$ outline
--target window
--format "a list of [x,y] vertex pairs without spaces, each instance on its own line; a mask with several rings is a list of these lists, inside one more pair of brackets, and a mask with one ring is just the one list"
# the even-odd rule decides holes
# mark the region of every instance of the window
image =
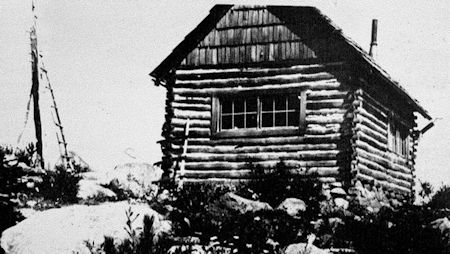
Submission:
[[259,134],[265,130],[297,127],[301,128],[304,122],[305,111],[306,92],[301,93],[279,94],[241,95],[220,95],[213,98],[212,125],[212,133],[227,132],[234,132],[238,131]]
[[407,127],[398,121],[391,117],[389,121],[388,146],[391,151],[403,156],[406,157],[408,156],[409,148],[409,131]]

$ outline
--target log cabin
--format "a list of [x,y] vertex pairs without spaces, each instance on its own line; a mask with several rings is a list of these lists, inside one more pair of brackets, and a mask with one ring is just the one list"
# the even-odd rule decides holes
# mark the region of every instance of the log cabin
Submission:
[[416,119],[418,115],[431,120],[428,112],[379,66],[372,57],[376,44],[376,28],[372,34],[371,53],[367,52],[342,33],[341,29],[317,9],[312,7],[215,5],[209,14],[150,74],[157,86],[164,86],[167,91],[165,121],[163,128],[161,145],[163,154],[162,167],[166,175],[188,182],[209,181],[241,181],[253,177],[249,164],[264,169],[273,169],[280,160],[289,168],[291,173],[307,177],[312,175],[324,183],[338,183],[349,187],[357,181],[382,188],[395,196],[408,197],[413,193],[415,153],[418,139]]

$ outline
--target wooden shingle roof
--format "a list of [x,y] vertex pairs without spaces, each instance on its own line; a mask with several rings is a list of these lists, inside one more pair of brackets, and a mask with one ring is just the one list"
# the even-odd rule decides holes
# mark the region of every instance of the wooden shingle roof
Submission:
[[[317,9],[313,7],[283,6],[248,6],[216,5],[210,11],[209,15],[192,31],[183,40],[162,63],[149,74],[159,80],[164,80],[165,76],[174,68],[181,66],[211,66],[242,65],[283,62],[299,60],[313,60],[317,57],[315,52],[321,52],[321,59],[346,60],[344,59],[350,57],[365,65],[384,84],[401,96],[404,100],[427,119],[432,119],[427,111],[394,80],[390,76],[387,72],[380,67],[368,53],[355,42],[343,34],[341,29]],[[333,49],[336,45],[340,48],[339,52]]]

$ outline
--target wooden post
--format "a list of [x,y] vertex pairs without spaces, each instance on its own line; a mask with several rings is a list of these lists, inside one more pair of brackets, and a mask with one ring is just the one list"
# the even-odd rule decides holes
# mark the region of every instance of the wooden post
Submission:
[[181,155],[180,171],[179,175],[180,174],[179,186],[180,188],[183,184],[184,177],[185,173],[185,161],[187,154],[188,142],[188,138],[190,126],[190,119],[188,118],[186,122],[185,130],[184,135],[183,151]]
[[70,162],[67,147],[67,143],[65,137],[61,120],[56,102],[56,100],[54,94],[48,75],[47,71],[42,62],[42,67],[41,69],[44,73],[46,77],[47,83],[47,87],[46,87],[50,92],[52,99],[53,103],[52,107],[55,111],[56,117],[56,122],[54,118],[53,120],[55,125],[59,128],[61,137],[61,141],[59,138],[57,133],[57,135],[59,149],[62,143],[63,146],[63,153],[61,153],[61,149],[60,148],[60,152],[62,159],[63,164],[66,168],[66,170],[71,169],[69,170],[73,170],[72,164]]
[[37,39],[36,34],[36,30],[35,26],[33,26],[30,33],[31,47],[31,52],[32,74],[32,83],[31,94],[33,98],[33,107],[35,128],[36,140],[37,138],[36,146],[38,157],[39,162],[41,167],[44,168],[43,150],[42,137],[42,132],[40,112],[39,105],[39,81],[38,60]]

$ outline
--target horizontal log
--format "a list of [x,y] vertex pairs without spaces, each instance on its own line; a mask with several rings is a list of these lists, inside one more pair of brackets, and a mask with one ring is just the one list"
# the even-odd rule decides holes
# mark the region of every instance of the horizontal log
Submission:
[[196,153],[190,153],[186,154],[185,159],[187,162],[204,161],[217,161],[236,162],[240,161],[244,162],[251,161],[278,160],[309,160],[334,159],[341,152],[337,150],[327,150],[323,151],[319,150],[313,150],[311,151],[283,152],[269,152],[247,153],[240,153],[236,154],[232,153],[227,154],[223,153],[218,154]]
[[211,97],[209,96],[197,97],[199,96],[183,96],[176,94],[175,93],[173,101],[183,103],[201,103],[210,104],[211,102]]
[[378,180],[386,182],[397,185],[403,187],[408,188],[408,189],[412,187],[410,182],[400,180],[390,176],[386,173],[385,173],[371,169],[362,164],[358,164],[358,168],[360,173],[373,177]]
[[395,171],[399,171],[403,173],[409,174],[412,171],[406,167],[393,163],[387,159],[372,153],[367,152],[360,148],[356,148],[356,153],[357,151],[358,155],[368,159],[369,160],[376,162],[381,165],[385,167],[386,169],[390,169]]
[[373,161],[367,159],[361,156],[360,155],[357,159],[360,163],[364,165],[370,169],[379,171],[387,174],[395,179],[403,180],[409,183],[409,182],[413,181],[413,176],[411,173],[407,174],[387,169],[383,166]]
[[[220,171],[216,170],[186,170],[184,176],[184,177],[189,178],[196,178],[200,179],[209,178],[229,178],[233,179],[238,178],[250,179],[256,176],[254,170],[244,169],[237,170],[224,170]],[[306,170],[297,170],[293,169],[289,170],[288,174],[295,176],[307,176],[328,177],[332,177],[339,176],[342,169],[338,167],[317,167],[313,168],[310,168]],[[265,172],[268,173],[269,171]]]
[[383,121],[375,116],[366,111],[363,107],[361,107],[355,110],[355,114],[360,115],[366,118],[367,118],[377,125],[383,129],[387,130],[388,127],[387,122]]
[[375,116],[379,119],[387,122],[388,117],[387,113],[389,112],[387,111],[383,111],[382,109],[378,108],[372,104],[364,100],[363,98],[359,97],[360,98],[356,98],[360,101],[362,101],[362,109],[363,107],[366,111]]
[[362,173],[358,173],[356,176],[356,179],[363,181],[361,182],[366,182],[370,183],[375,182],[382,187],[387,190],[397,191],[398,192],[407,194],[411,193],[411,189],[400,186],[384,181],[382,181],[378,180],[371,176],[366,175]]
[[371,176],[372,177],[378,180],[384,181],[388,181],[388,177],[389,178],[387,174],[381,171],[370,169],[365,165],[361,163],[359,163],[357,164],[358,172],[359,172],[365,175]]
[[[414,122],[414,116],[411,112],[413,111],[405,109],[405,105],[401,105],[401,106],[397,104],[397,108],[393,108],[393,106],[387,106],[382,103],[366,92],[363,92],[362,96],[365,100],[373,105],[374,105],[386,112],[387,112],[398,121],[405,125],[406,126],[411,127],[411,123]],[[394,104],[397,102],[395,101],[388,101],[392,103],[390,104]],[[409,113],[409,117],[407,116]]]
[[347,91],[335,90],[320,90],[316,91],[310,91],[307,93],[308,97],[308,99],[342,99],[346,98],[348,93]]
[[[202,127],[209,128],[210,126],[211,121],[209,120],[194,119],[190,119],[189,122],[189,126],[192,127]],[[184,128],[186,125],[187,119],[176,118],[172,118],[171,120],[171,124],[176,127],[180,127]]]
[[172,102],[171,106],[175,109],[188,110],[198,111],[211,110],[211,104],[207,104],[191,103],[186,103]]
[[358,132],[362,132],[371,137],[379,142],[383,144],[387,144],[387,134],[384,134],[384,135],[378,132],[373,129],[368,128],[367,126],[363,125],[360,123],[356,123],[354,129],[354,130]]
[[283,137],[254,138],[241,138],[219,139],[215,140],[207,139],[190,139],[188,144],[199,145],[259,145],[292,144],[309,144],[330,143],[341,140],[343,136],[339,133],[334,133],[336,134],[316,135],[293,136]]
[[[186,162],[185,165],[186,170],[235,170],[248,168],[249,163],[243,162],[233,162],[213,161],[208,162]],[[331,167],[338,166],[338,160],[329,160],[309,161],[305,161],[287,160],[283,161],[288,168],[314,167]],[[280,161],[278,160],[274,160],[272,161],[266,161],[254,162],[252,163],[255,167],[263,169],[274,169]]]
[[408,167],[408,161],[396,155],[392,155],[391,153],[384,151],[381,150],[373,146],[368,143],[361,140],[356,140],[355,144],[360,148],[369,153],[372,153],[391,161],[396,164],[402,165],[403,166]]
[[341,62],[334,63],[320,64],[302,65],[298,65],[286,67],[272,68],[239,68],[217,69],[204,69],[182,70],[176,70],[176,78],[180,80],[192,80],[211,79],[233,77],[251,77],[270,76],[274,75],[287,74],[304,73],[304,74],[320,72],[334,67],[340,67],[345,63]]
[[341,125],[339,124],[328,124],[324,125],[320,124],[308,124],[306,129],[306,133],[309,134],[317,134],[315,135],[322,134],[326,134],[337,133],[341,131]]
[[330,124],[341,123],[345,120],[346,116],[345,114],[330,114],[328,115],[307,115],[305,121],[309,124]]
[[211,112],[209,111],[202,111],[184,110],[174,109],[173,112],[174,117],[186,119],[188,118],[191,119],[211,119]]
[[344,105],[344,99],[336,99],[318,100],[310,100],[308,99],[306,107],[308,109],[312,109],[331,108],[342,108]]
[[378,123],[376,122],[374,122],[368,118],[359,114],[356,114],[354,118],[354,122],[357,123],[361,124],[373,130],[374,130],[381,135],[385,136],[386,138],[387,134],[387,128],[385,128],[382,126],[378,125]]
[[320,108],[318,109],[306,109],[306,115],[322,115],[339,114],[344,114],[348,112],[348,109],[340,108]]
[[378,149],[385,151],[387,151],[387,144],[379,142],[379,141],[375,139],[363,132],[359,131],[357,131],[355,135],[356,138],[364,141],[377,148]]
[[342,85],[335,79],[325,80],[327,81],[304,82],[300,83],[280,84],[276,84],[266,85],[255,87],[250,87],[216,88],[204,88],[200,89],[188,88],[173,88],[175,94],[187,96],[201,96],[219,94],[241,94],[247,92],[250,94],[256,92],[261,92],[266,91],[269,93],[273,93],[273,91],[285,92],[289,92],[294,90],[313,89],[322,90],[326,89],[333,90],[338,88]]
[[191,88],[203,88],[226,87],[252,87],[265,85],[270,84],[277,84],[298,83],[303,82],[325,80],[329,80],[335,78],[332,74],[325,72],[319,72],[321,73],[305,74],[301,74],[279,75],[267,77],[241,78],[214,79],[200,80],[177,80],[174,87]]
[[[247,183],[252,179],[237,178],[239,179],[227,178],[216,178],[218,177],[212,178],[203,178],[205,179],[199,178],[187,178],[187,177],[183,179],[184,184],[189,184],[202,183],[206,181],[209,183],[213,182],[214,183],[234,184],[234,185]],[[320,182],[325,183],[333,183],[342,181],[338,178],[334,177],[318,177],[314,179],[316,179]]]
[[[189,131],[189,137],[209,137],[211,134],[211,132],[209,128],[201,128],[195,127],[197,128],[190,128]],[[178,136],[184,136],[185,134],[185,128],[176,127],[172,129],[172,134]]]
[[[246,146],[236,147],[235,145],[221,146],[198,146],[188,145],[188,153],[248,153],[271,152],[289,152],[293,151],[314,150],[331,150],[336,149],[339,145],[332,143],[328,144],[316,144],[284,145],[279,145],[257,146]],[[182,147],[177,146],[178,149]]]

